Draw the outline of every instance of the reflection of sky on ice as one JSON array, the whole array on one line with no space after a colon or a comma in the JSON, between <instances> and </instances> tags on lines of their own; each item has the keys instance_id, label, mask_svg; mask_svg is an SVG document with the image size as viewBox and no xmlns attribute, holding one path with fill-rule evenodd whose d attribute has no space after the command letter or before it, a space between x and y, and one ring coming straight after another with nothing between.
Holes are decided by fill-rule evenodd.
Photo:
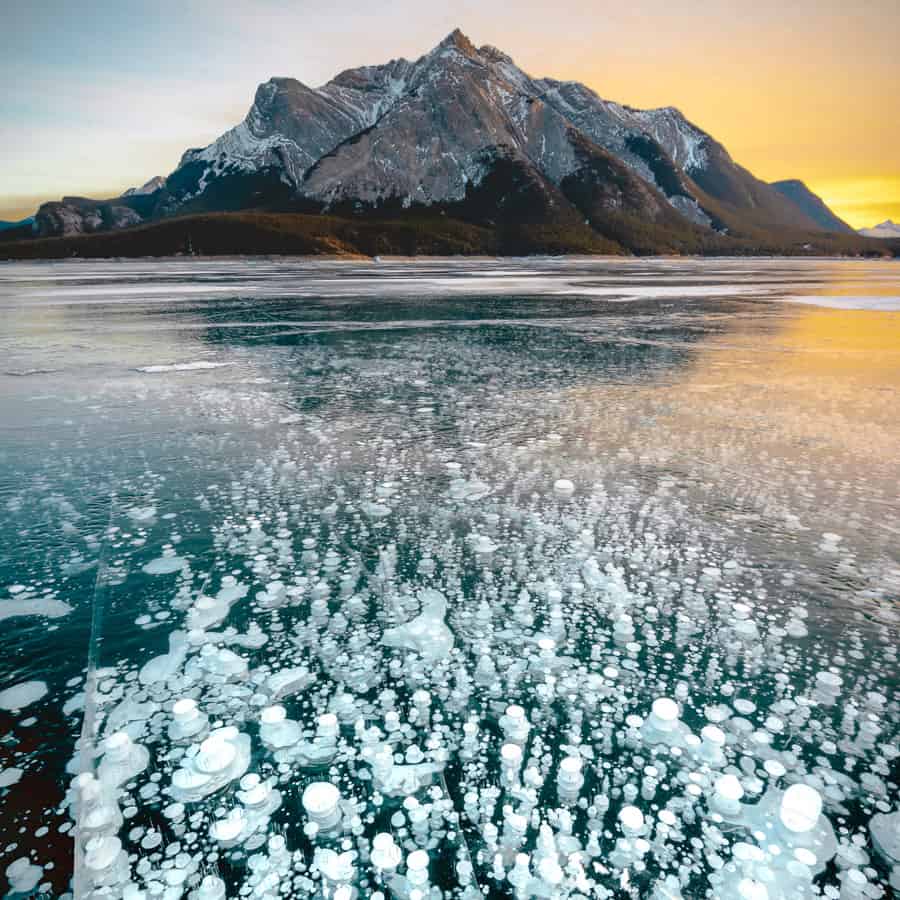
<instances>
[{"instance_id":1,"label":"reflection of sky on ice","mask_svg":"<svg viewBox=\"0 0 900 900\"><path fill-rule=\"evenodd\" d=\"M388 297L421 299L463 296L591 297L600 300L636 300L748 297L790 302L818 303L843 308L898 309L896 263L882 261L726 259L712 264L699 260L643 260L540 258L509 261L481 260L474 262L456 259L417 261L394 259L349 268L346 263L232 259L212 262L129 262L128 276L123 280L120 263L56 264L37 267L33 264L7 265L0 275L0 284L14 284L16 302L39 298L48 303L132 303L135 299L156 300L168 304L181 300L193 301L230 295L257 299L294 298L358 298L380 293Z\"/></svg>"},{"instance_id":2,"label":"reflection of sky on ice","mask_svg":"<svg viewBox=\"0 0 900 900\"><path fill-rule=\"evenodd\" d=\"M795 898L814 882L857 890L889 881L897 776L898 475L900 355L897 270L891 264L819 261L387 261L381 265L229 260L17 265L0 269L2 384L0 607L11 650L0 664L0 729L9 736L0 784L7 879L64 892L72 865L69 817L78 821L78 896L107 885L116 896L165 884L170 896L208 898L280 884L282 896L431 895L436 888L460 896L553 896L557 882L577 894L633 886L641 897L756 896ZM84 752L64 771L86 711ZM70 787L70 808L60 808L65 788L84 765L94 770Z\"/></svg>"}]
</instances>

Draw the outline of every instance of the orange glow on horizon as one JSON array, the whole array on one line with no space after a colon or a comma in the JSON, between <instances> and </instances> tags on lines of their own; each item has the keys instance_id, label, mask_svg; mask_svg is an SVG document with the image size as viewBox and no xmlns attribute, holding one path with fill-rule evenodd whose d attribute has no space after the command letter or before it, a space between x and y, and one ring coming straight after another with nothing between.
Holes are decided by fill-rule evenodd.
<instances>
[{"instance_id":1,"label":"orange glow on horizon","mask_svg":"<svg viewBox=\"0 0 900 900\"><path fill-rule=\"evenodd\" d=\"M582 81L605 98L639 108L675 106L728 150L734 160L764 181L800 178L853 228L870 227L887 218L900 221L900 5L896 0L869 0L858 9L835 0L758 0L754 3L644 0L631 4L597 4L588 0L522 0L515 9L488 2L429 8L403 0L388 8L336 3L317 15L288 3L223 3L223 29L214 36L197 27L198 48L174 46L161 34L159 71L137 75L124 85L91 75L73 83L73 94L57 98L59 80L23 108L43 110L46 96L78 111L78 123L58 142L56 121L13 127L0 180L0 219L27 216L42 202L67 193L109 198L153 176L173 171L184 148L204 145L240 121L250 104L256 85L273 75L290 75L317 86L347 67L384 63L392 57L418 58L457 25L478 45L491 44L510 54L518 65L533 76ZM184 5L184 31L197 26L194 5ZM181 71L196 65L191 77Z\"/></svg>"}]
</instances>

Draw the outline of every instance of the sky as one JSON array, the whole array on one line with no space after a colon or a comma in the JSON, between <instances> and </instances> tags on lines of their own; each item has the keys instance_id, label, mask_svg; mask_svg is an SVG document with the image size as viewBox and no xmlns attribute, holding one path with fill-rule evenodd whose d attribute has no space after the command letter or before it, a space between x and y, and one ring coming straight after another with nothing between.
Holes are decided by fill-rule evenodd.
<instances>
[{"instance_id":1,"label":"sky","mask_svg":"<svg viewBox=\"0 0 900 900\"><path fill-rule=\"evenodd\" d=\"M530 74L583 81L603 97L638 107L675 106L726 146L734 159L765 180L801 178L853 227L869 226L888 218L900 221L900 8L899 0L793 0L666 0L515 2L460 0L454 3L269 0L28 0L0 0L0 219L16 219L32 213L40 202L67 194L108 197L175 168L184 149L205 145L246 116L257 85L273 76L290 76L317 86L345 68L422 55L458 26L477 44L497 45Z\"/></svg>"}]
</instances>

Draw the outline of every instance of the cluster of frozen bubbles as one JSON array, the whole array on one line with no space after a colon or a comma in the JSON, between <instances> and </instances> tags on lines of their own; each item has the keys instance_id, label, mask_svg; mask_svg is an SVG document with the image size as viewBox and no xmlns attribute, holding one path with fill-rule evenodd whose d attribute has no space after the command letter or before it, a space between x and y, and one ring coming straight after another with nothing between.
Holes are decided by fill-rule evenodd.
<instances>
[{"instance_id":1,"label":"cluster of frozen bubbles","mask_svg":"<svg viewBox=\"0 0 900 900\"><path fill-rule=\"evenodd\" d=\"M155 583L174 578L172 607L182 619L163 652L138 664L110 666L93 677L96 729L74 762L68 804L75 826L75 897L137 900L304 897L421 900L480 897L801 900L814 897L875 898L900 887L900 813L897 809L897 701L879 680L896 671L896 642L851 628L825 656L804 603L779 604L744 561L678 538L676 521L622 529L628 512L600 488L551 479L543 493L490 501L486 482L449 463L440 504L404 522L396 502L399 483L376 484L369 499L321 508L313 528L307 512L278 499L277 484L291 464L277 458L234 486L236 509L214 532L219 558L242 562L201 583L174 545L144 567ZM272 508L253 496L262 483ZM378 552L356 552L366 538Z\"/></svg>"}]
</instances>

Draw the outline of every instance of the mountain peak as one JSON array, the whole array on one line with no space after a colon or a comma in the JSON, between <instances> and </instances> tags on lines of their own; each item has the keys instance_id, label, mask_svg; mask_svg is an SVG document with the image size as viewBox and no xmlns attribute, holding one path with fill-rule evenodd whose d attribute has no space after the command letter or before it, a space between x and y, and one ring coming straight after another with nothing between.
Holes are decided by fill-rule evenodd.
<instances>
[{"instance_id":1,"label":"mountain peak","mask_svg":"<svg viewBox=\"0 0 900 900\"><path fill-rule=\"evenodd\" d=\"M166 186L165 178L161 176L155 176L139 187L131 187L122 194L123 197L149 195Z\"/></svg>"},{"instance_id":2,"label":"mountain peak","mask_svg":"<svg viewBox=\"0 0 900 900\"><path fill-rule=\"evenodd\" d=\"M317 88L291 78L272 78L258 87L247 117L206 147L187 151L163 188L158 181L130 192L119 205L143 216L158 217L186 210L216 211L285 206L329 210L441 205L446 210L477 210L477 216L494 223L514 208L531 217L523 198L572 222L612 222L614 209L648 218L667 228L724 230L768 226L851 231L799 181L769 187L735 164L724 149L673 106L642 111L603 99L581 83L532 78L495 46L478 47L457 27L429 52L412 61L403 58L346 70ZM72 215L93 224L99 207L102 227L109 203L71 201ZM713 217L704 207L710 197L722 204ZM150 200L133 195L155 188Z\"/></svg>"},{"instance_id":3,"label":"mountain peak","mask_svg":"<svg viewBox=\"0 0 900 900\"><path fill-rule=\"evenodd\" d=\"M802 179L793 178L772 182L771 186L786 198L805 215L826 230L849 234L853 234L853 229L833 212L822 199L809 188Z\"/></svg>"},{"instance_id":4,"label":"mountain peak","mask_svg":"<svg viewBox=\"0 0 900 900\"><path fill-rule=\"evenodd\" d=\"M459 28L454 28L438 45L438 49L455 49L467 56L474 56L478 52L475 46L471 41Z\"/></svg>"}]
</instances>

